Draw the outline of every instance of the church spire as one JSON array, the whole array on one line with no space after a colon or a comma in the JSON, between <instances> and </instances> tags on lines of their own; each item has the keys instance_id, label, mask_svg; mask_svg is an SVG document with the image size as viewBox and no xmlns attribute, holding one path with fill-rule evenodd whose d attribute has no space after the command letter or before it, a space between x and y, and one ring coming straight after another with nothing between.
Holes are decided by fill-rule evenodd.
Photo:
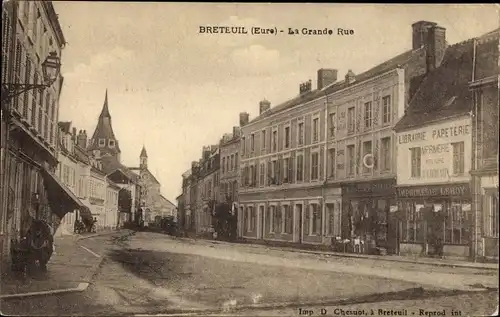
<instances>
[{"instance_id":1,"label":"church spire","mask_svg":"<svg viewBox=\"0 0 500 317\"><path fill-rule=\"evenodd\" d=\"M143 145L143 147L141 151L140 157L146 157L146 158L148 157L147 154L145 147L145 145Z\"/></svg>"},{"instance_id":2,"label":"church spire","mask_svg":"<svg viewBox=\"0 0 500 317\"><path fill-rule=\"evenodd\" d=\"M147 153L144 144L143 147L141 151L140 158L140 168L143 169L147 169L147 165L148 161Z\"/></svg>"},{"instance_id":3,"label":"church spire","mask_svg":"<svg viewBox=\"0 0 500 317\"><path fill-rule=\"evenodd\" d=\"M105 98L102 110L100 116L101 117L111 117L109 112L108 103L108 93L106 88L105 97Z\"/></svg>"}]
</instances>

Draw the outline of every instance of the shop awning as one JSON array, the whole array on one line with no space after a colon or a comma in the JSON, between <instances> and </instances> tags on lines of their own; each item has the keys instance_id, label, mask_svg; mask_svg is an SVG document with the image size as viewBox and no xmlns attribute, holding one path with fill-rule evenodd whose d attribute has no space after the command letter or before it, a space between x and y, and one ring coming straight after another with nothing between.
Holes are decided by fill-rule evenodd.
<instances>
[{"instance_id":1,"label":"shop awning","mask_svg":"<svg viewBox=\"0 0 500 317\"><path fill-rule=\"evenodd\" d=\"M53 175L45 169L41 168L41 173L44 180L44 183L47 189L48 197L49 204L52 210L58 217L62 219L68 212L72 212L76 209L80 210L80 214L82 218L93 219L89 208L80 201L70 190Z\"/></svg>"}]
</instances>

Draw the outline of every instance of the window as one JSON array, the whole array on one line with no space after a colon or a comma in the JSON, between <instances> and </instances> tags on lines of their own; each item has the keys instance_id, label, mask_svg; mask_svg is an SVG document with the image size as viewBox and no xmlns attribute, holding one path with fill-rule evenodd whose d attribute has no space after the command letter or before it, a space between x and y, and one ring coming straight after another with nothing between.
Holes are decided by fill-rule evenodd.
<instances>
[{"instance_id":1,"label":"window","mask_svg":"<svg viewBox=\"0 0 500 317\"><path fill-rule=\"evenodd\" d=\"M234 158L234 170L237 170L238 168L238 152L236 152Z\"/></svg>"},{"instance_id":2,"label":"window","mask_svg":"<svg viewBox=\"0 0 500 317\"><path fill-rule=\"evenodd\" d=\"M278 135L278 131L273 131L272 136L272 149L273 151L277 151L277 143Z\"/></svg>"},{"instance_id":3,"label":"window","mask_svg":"<svg viewBox=\"0 0 500 317\"><path fill-rule=\"evenodd\" d=\"M347 152L348 168L347 173L349 176L353 176L354 175L355 165L355 146L353 145L348 145L347 148Z\"/></svg>"},{"instance_id":4,"label":"window","mask_svg":"<svg viewBox=\"0 0 500 317\"><path fill-rule=\"evenodd\" d=\"M389 137L385 137L387 138L382 138L381 143L381 158L382 156L381 165L381 170L383 171L387 171L391 170L391 138Z\"/></svg>"},{"instance_id":5,"label":"window","mask_svg":"<svg viewBox=\"0 0 500 317\"><path fill-rule=\"evenodd\" d=\"M268 224L268 232L273 233L274 225L274 220L275 206L269 206L267 210L267 214L266 221Z\"/></svg>"},{"instance_id":6,"label":"window","mask_svg":"<svg viewBox=\"0 0 500 317\"><path fill-rule=\"evenodd\" d=\"M288 158L284 158L283 163L283 181L284 183L288 183L289 181L288 177L289 173L289 165L290 159Z\"/></svg>"},{"instance_id":7,"label":"window","mask_svg":"<svg viewBox=\"0 0 500 317\"><path fill-rule=\"evenodd\" d=\"M305 133L304 126L304 122L299 122L298 125L298 144L299 146L304 145L304 131Z\"/></svg>"},{"instance_id":8,"label":"window","mask_svg":"<svg viewBox=\"0 0 500 317\"><path fill-rule=\"evenodd\" d=\"M299 182L303 181L303 164L304 166L303 158L303 154L299 154L298 156L297 154L297 161L296 176L296 180Z\"/></svg>"},{"instance_id":9,"label":"window","mask_svg":"<svg viewBox=\"0 0 500 317\"><path fill-rule=\"evenodd\" d=\"M319 138L319 118L314 118L313 121L313 142L317 142Z\"/></svg>"},{"instance_id":10,"label":"window","mask_svg":"<svg viewBox=\"0 0 500 317\"><path fill-rule=\"evenodd\" d=\"M411 160L411 177L417 178L421 176L421 149L420 147L416 147L414 148L410 148Z\"/></svg>"},{"instance_id":11,"label":"window","mask_svg":"<svg viewBox=\"0 0 500 317\"><path fill-rule=\"evenodd\" d=\"M278 162L279 161L276 160L272 161L272 167L271 180L271 184L277 184L278 178L278 172L279 168L278 166Z\"/></svg>"},{"instance_id":12,"label":"window","mask_svg":"<svg viewBox=\"0 0 500 317\"><path fill-rule=\"evenodd\" d=\"M293 162L293 158L287 158L288 162L288 170L285 170L284 172L286 176L287 180L289 183L293 182L294 173Z\"/></svg>"},{"instance_id":13,"label":"window","mask_svg":"<svg viewBox=\"0 0 500 317\"><path fill-rule=\"evenodd\" d=\"M391 97L389 94L388 96L384 96L382 99L383 109L383 124L386 124L391 122Z\"/></svg>"},{"instance_id":14,"label":"window","mask_svg":"<svg viewBox=\"0 0 500 317\"><path fill-rule=\"evenodd\" d=\"M471 208L462 208L467 205L465 205L460 202L453 202L450 204L442 206L447 209L447 217L444 222L445 236L445 243L452 244L468 244L471 238L472 216Z\"/></svg>"},{"instance_id":15,"label":"window","mask_svg":"<svg viewBox=\"0 0 500 317\"><path fill-rule=\"evenodd\" d=\"M276 206L271 206L273 215L273 232L276 233L281 233L282 231L282 221L283 217L282 216L282 212L276 212L278 211Z\"/></svg>"},{"instance_id":16,"label":"window","mask_svg":"<svg viewBox=\"0 0 500 317\"><path fill-rule=\"evenodd\" d=\"M402 205L403 210L406 210L406 221L403 221L402 226L402 242L420 243L424 242L424 223L425 225L423 214L421 210L423 206L410 201L408 202L403 202Z\"/></svg>"},{"instance_id":17,"label":"window","mask_svg":"<svg viewBox=\"0 0 500 317\"><path fill-rule=\"evenodd\" d=\"M318 180L319 176L319 153L315 152L311 154L311 180Z\"/></svg>"},{"instance_id":18,"label":"window","mask_svg":"<svg viewBox=\"0 0 500 317\"><path fill-rule=\"evenodd\" d=\"M284 229L283 233L290 234L294 233L293 232L293 214L291 209L289 205L283 205L282 208L283 211L285 224L284 225Z\"/></svg>"},{"instance_id":19,"label":"window","mask_svg":"<svg viewBox=\"0 0 500 317\"><path fill-rule=\"evenodd\" d=\"M98 143L99 147L104 147L106 143L105 141L107 140L103 139L99 139Z\"/></svg>"},{"instance_id":20,"label":"window","mask_svg":"<svg viewBox=\"0 0 500 317\"><path fill-rule=\"evenodd\" d=\"M366 102L364 105L364 116L365 128L370 128L372 124L372 102Z\"/></svg>"},{"instance_id":21,"label":"window","mask_svg":"<svg viewBox=\"0 0 500 317\"><path fill-rule=\"evenodd\" d=\"M486 213L485 230L485 235L489 237L499 238L499 208L498 189L486 189L485 194L483 197L483 209Z\"/></svg>"},{"instance_id":22,"label":"window","mask_svg":"<svg viewBox=\"0 0 500 317\"><path fill-rule=\"evenodd\" d=\"M365 141L367 142L363 142L363 159L366 155L371 154L372 154L372 142L370 141ZM363 172L365 173L369 173L371 170L372 169L366 166L365 165L363 161Z\"/></svg>"},{"instance_id":23,"label":"window","mask_svg":"<svg viewBox=\"0 0 500 317\"><path fill-rule=\"evenodd\" d=\"M260 186L264 186L265 184L265 163L261 163L260 165L259 176L259 182Z\"/></svg>"},{"instance_id":24,"label":"window","mask_svg":"<svg viewBox=\"0 0 500 317\"><path fill-rule=\"evenodd\" d=\"M355 107L351 107L349 108L348 109L348 115L347 113L348 119L348 133L353 133L355 129Z\"/></svg>"},{"instance_id":25,"label":"window","mask_svg":"<svg viewBox=\"0 0 500 317\"><path fill-rule=\"evenodd\" d=\"M254 164L252 167L252 185L254 188L257 184L257 168Z\"/></svg>"},{"instance_id":26,"label":"window","mask_svg":"<svg viewBox=\"0 0 500 317\"><path fill-rule=\"evenodd\" d=\"M456 143L452 143L453 153L453 174L456 175L463 175L464 173L464 162L465 164L464 155L464 142L458 142Z\"/></svg>"},{"instance_id":27,"label":"window","mask_svg":"<svg viewBox=\"0 0 500 317\"><path fill-rule=\"evenodd\" d=\"M261 149L264 150L266 149L266 132L264 129L261 133Z\"/></svg>"},{"instance_id":28,"label":"window","mask_svg":"<svg viewBox=\"0 0 500 317\"><path fill-rule=\"evenodd\" d=\"M336 113L331 113L329 116L329 133L330 137L334 138L336 133Z\"/></svg>"},{"instance_id":29,"label":"window","mask_svg":"<svg viewBox=\"0 0 500 317\"><path fill-rule=\"evenodd\" d=\"M226 161L226 157L223 157L222 162L222 173L225 173Z\"/></svg>"},{"instance_id":30,"label":"window","mask_svg":"<svg viewBox=\"0 0 500 317\"><path fill-rule=\"evenodd\" d=\"M253 230L253 225L254 227L253 220L253 208L254 207L251 206L247 207L247 232L252 232Z\"/></svg>"},{"instance_id":31,"label":"window","mask_svg":"<svg viewBox=\"0 0 500 317\"><path fill-rule=\"evenodd\" d=\"M288 127L285 127L285 142L284 146L287 150L290 146L290 126L286 126Z\"/></svg>"},{"instance_id":32,"label":"window","mask_svg":"<svg viewBox=\"0 0 500 317\"><path fill-rule=\"evenodd\" d=\"M69 171L69 167L65 165L63 165L63 180L64 184L69 185L70 183L69 179L70 175Z\"/></svg>"},{"instance_id":33,"label":"window","mask_svg":"<svg viewBox=\"0 0 500 317\"><path fill-rule=\"evenodd\" d=\"M229 170L232 171L236 170L235 169L235 156L234 154L230 156L230 166Z\"/></svg>"},{"instance_id":34,"label":"window","mask_svg":"<svg viewBox=\"0 0 500 317\"><path fill-rule=\"evenodd\" d=\"M310 231L312 235L320 235L321 233L321 215L320 208L319 204L314 203L310 205L310 211L311 215L310 219L311 225L310 223L311 230L312 231Z\"/></svg>"},{"instance_id":35,"label":"window","mask_svg":"<svg viewBox=\"0 0 500 317\"><path fill-rule=\"evenodd\" d=\"M245 137L242 137L241 140L241 144L242 150L241 148L242 154L243 155L245 155L246 151L246 142Z\"/></svg>"},{"instance_id":36,"label":"window","mask_svg":"<svg viewBox=\"0 0 500 317\"><path fill-rule=\"evenodd\" d=\"M328 216L327 220L328 226L327 225L328 230L328 234L332 236L340 236L341 234L340 226L341 222L340 204L337 202L338 203L327 204Z\"/></svg>"},{"instance_id":37,"label":"window","mask_svg":"<svg viewBox=\"0 0 500 317\"><path fill-rule=\"evenodd\" d=\"M336 150L334 149L329 149L329 154L328 158L329 164L328 163L329 169L328 174L329 172L329 177L333 179L335 178L336 171L335 167L336 163Z\"/></svg>"},{"instance_id":38,"label":"window","mask_svg":"<svg viewBox=\"0 0 500 317\"><path fill-rule=\"evenodd\" d=\"M113 140L109 140L108 143L110 148L116 147L115 146L115 141Z\"/></svg>"},{"instance_id":39,"label":"window","mask_svg":"<svg viewBox=\"0 0 500 317\"><path fill-rule=\"evenodd\" d=\"M255 150L255 135L253 134L251 134L251 141L250 139L251 151L254 152Z\"/></svg>"},{"instance_id":40,"label":"window","mask_svg":"<svg viewBox=\"0 0 500 317\"><path fill-rule=\"evenodd\" d=\"M35 129L39 130L38 129L36 126L37 105L37 96L38 90L34 89L36 90L32 90L31 95L32 93L31 104L31 124ZM34 84L38 84L38 76L35 71L33 82ZM29 63L31 64L31 60Z\"/></svg>"}]
</instances>

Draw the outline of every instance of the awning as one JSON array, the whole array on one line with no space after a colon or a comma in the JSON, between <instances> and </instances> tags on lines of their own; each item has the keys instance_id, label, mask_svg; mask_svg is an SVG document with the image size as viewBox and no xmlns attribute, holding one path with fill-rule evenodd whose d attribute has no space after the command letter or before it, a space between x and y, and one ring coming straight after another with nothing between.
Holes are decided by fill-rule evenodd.
<instances>
[{"instance_id":1,"label":"awning","mask_svg":"<svg viewBox=\"0 0 500 317\"><path fill-rule=\"evenodd\" d=\"M80 210L81 217L91 220L92 216L89 208L85 205L62 183L53 175L45 169L41 168L41 173L44 180L44 183L47 189L48 197L49 204L52 210L58 217L62 219L68 212L72 212L76 209Z\"/></svg>"}]
</instances>

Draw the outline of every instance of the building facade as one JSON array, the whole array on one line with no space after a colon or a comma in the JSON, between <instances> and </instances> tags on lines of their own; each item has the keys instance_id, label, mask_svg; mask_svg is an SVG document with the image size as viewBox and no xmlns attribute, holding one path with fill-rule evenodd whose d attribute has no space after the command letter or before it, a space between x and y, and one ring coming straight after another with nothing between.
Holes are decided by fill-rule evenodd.
<instances>
[{"instance_id":1,"label":"building facade","mask_svg":"<svg viewBox=\"0 0 500 317\"><path fill-rule=\"evenodd\" d=\"M233 133L231 134L224 135L219 144L220 152L220 189L221 197L219 197L219 201L237 202L238 200L239 165L240 134L240 127L233 127Z\"/></svg>"},{"instance_id":2,"label":"building facade","mask_svg":"<svg viewBox=\"0 0 500 317\"><path fill-rule=\"evenodd\" d=\"M60 74L52 86L43 90L30 90L12 98L8 97L10 88L8 83L40 83L44 80L42 72L42 63L51 52L55 52L59 58L66 42L51 1L9 1L2 5L2 148L2 171L1 216L0 233L2 240L2 260L8 259L11 239L19 239L28 229L33 218L46 220L55 228L59 225L60 220L69 209L75 208L81 204L72 193L61 187L54 176L57 165L57 128L59 108L59 97L64 79ZM71 203L65 205L60 199L64 196L70 196Z\"/></svg>"},{"instance_id":3,"label":"building facade","mask_svg":"<svg viewBox=\"0 0 500 317\"><path fill-rule=\"evenodd\" d=\"M205 235L209 236L213 231L213 209L219 197L219 173L220 165L219 150L218 146L213 145L204 147L203 146L202 157L195 169L196 183L196 199L194 219L196 234L201 236Z\"/></svg>"},{"instance_id":4,"label":"building facade","mask_svg":"<svg viewBox=\"0 0 500 317\"><path fill-rule=\"evenodd\" d=\"M182 230L187 230L189 229L191 210L191 183L192 179L191 175L192 171L191 168L182 174L181 194L177 198L177 208L178 214L177 219L179 228Z\"/></svg>"},{"instance_id":5,"label":"building facade","mask_svg":"<svg viewBox=\"0 0 500 317\"><path fill-rule=\"evenodd\" d=\"M396 253L397 240L394 233L395 229L388 219L390 205L396 203L396 142L392 129L404 112L406 104L417 89L423 78L441 62L446 45L444 29L431 22L421 21L412 25L413 37L412 49L358 75L349 70L342 81L337 81L337 71L333 69L318 69L317 90L311 90L311 80L300 85L299 96L271 109L268 100L260 102L260 116L246 124L247 114L242 114L240 199L241 229L242 237L311 244L329 244L338 238L360 241L375 248L384 248Z\"/></svg>"},{"instance_id":6,"label":"building facade","mask_svg":"<svg viewBox=\"0 0 500 317\"><path fill-rule=\"evenodd\" d=\"M426 255L466 257L471 256L474 224L472 206L471 174L473 158L471 113L472 109L472 94L468 89L474 67L474 41L466 41L448 47L445 52L444 60L441 66L435 68L423 81L419 90L411 101L405 115L395 127L398 140L398 186L397 190L398 204L397 209L400 215L400 252Z\"/></svg>"},{"instance_id":7,"label":"building facade","mask_svg":"<svg viewBox=\"0 0 500 317\"><path fill-rule=\"evenodd\" d=\"M105 210L105 214L103 224L103 228L108 229L117 229L118 227L119 214L118 205L118 195L120 188L119 186L108 179L106 179L107 183L106 189Z\"/></svg>"},{"instance_id":8,"label":"building facade","mask_svg":"<svg viewBox=\"0 0 500 317\"><path fill-rule=\"evenodd\" d=\"M494 260L498 262L499 215L498 192L498 152L499 136L498 132L499 114L499 78L500 74L499 55L500 48L499 39L499 31L498 29L474 40L475 65L470 87L472 93L473 111L472 127L473 141L472 152L473 156L472 171L472 188L474 223L472 246L473 260Z\"/></svg>"},{"instance_id":9,"label":"building facade","mask_svg":"<svg viewBox=\"0 0 500 317\"><path fill-rule=\"evenodd\" d=\"M107 181L106 174L102 171L102 167L99 161L91 157L91 166L89 182L88 187L90 207L91 214L93 219L97 220L97 230L104 228L106 216L106 211L105 207L107 188Z\"/></svg>"}]
</instances>

